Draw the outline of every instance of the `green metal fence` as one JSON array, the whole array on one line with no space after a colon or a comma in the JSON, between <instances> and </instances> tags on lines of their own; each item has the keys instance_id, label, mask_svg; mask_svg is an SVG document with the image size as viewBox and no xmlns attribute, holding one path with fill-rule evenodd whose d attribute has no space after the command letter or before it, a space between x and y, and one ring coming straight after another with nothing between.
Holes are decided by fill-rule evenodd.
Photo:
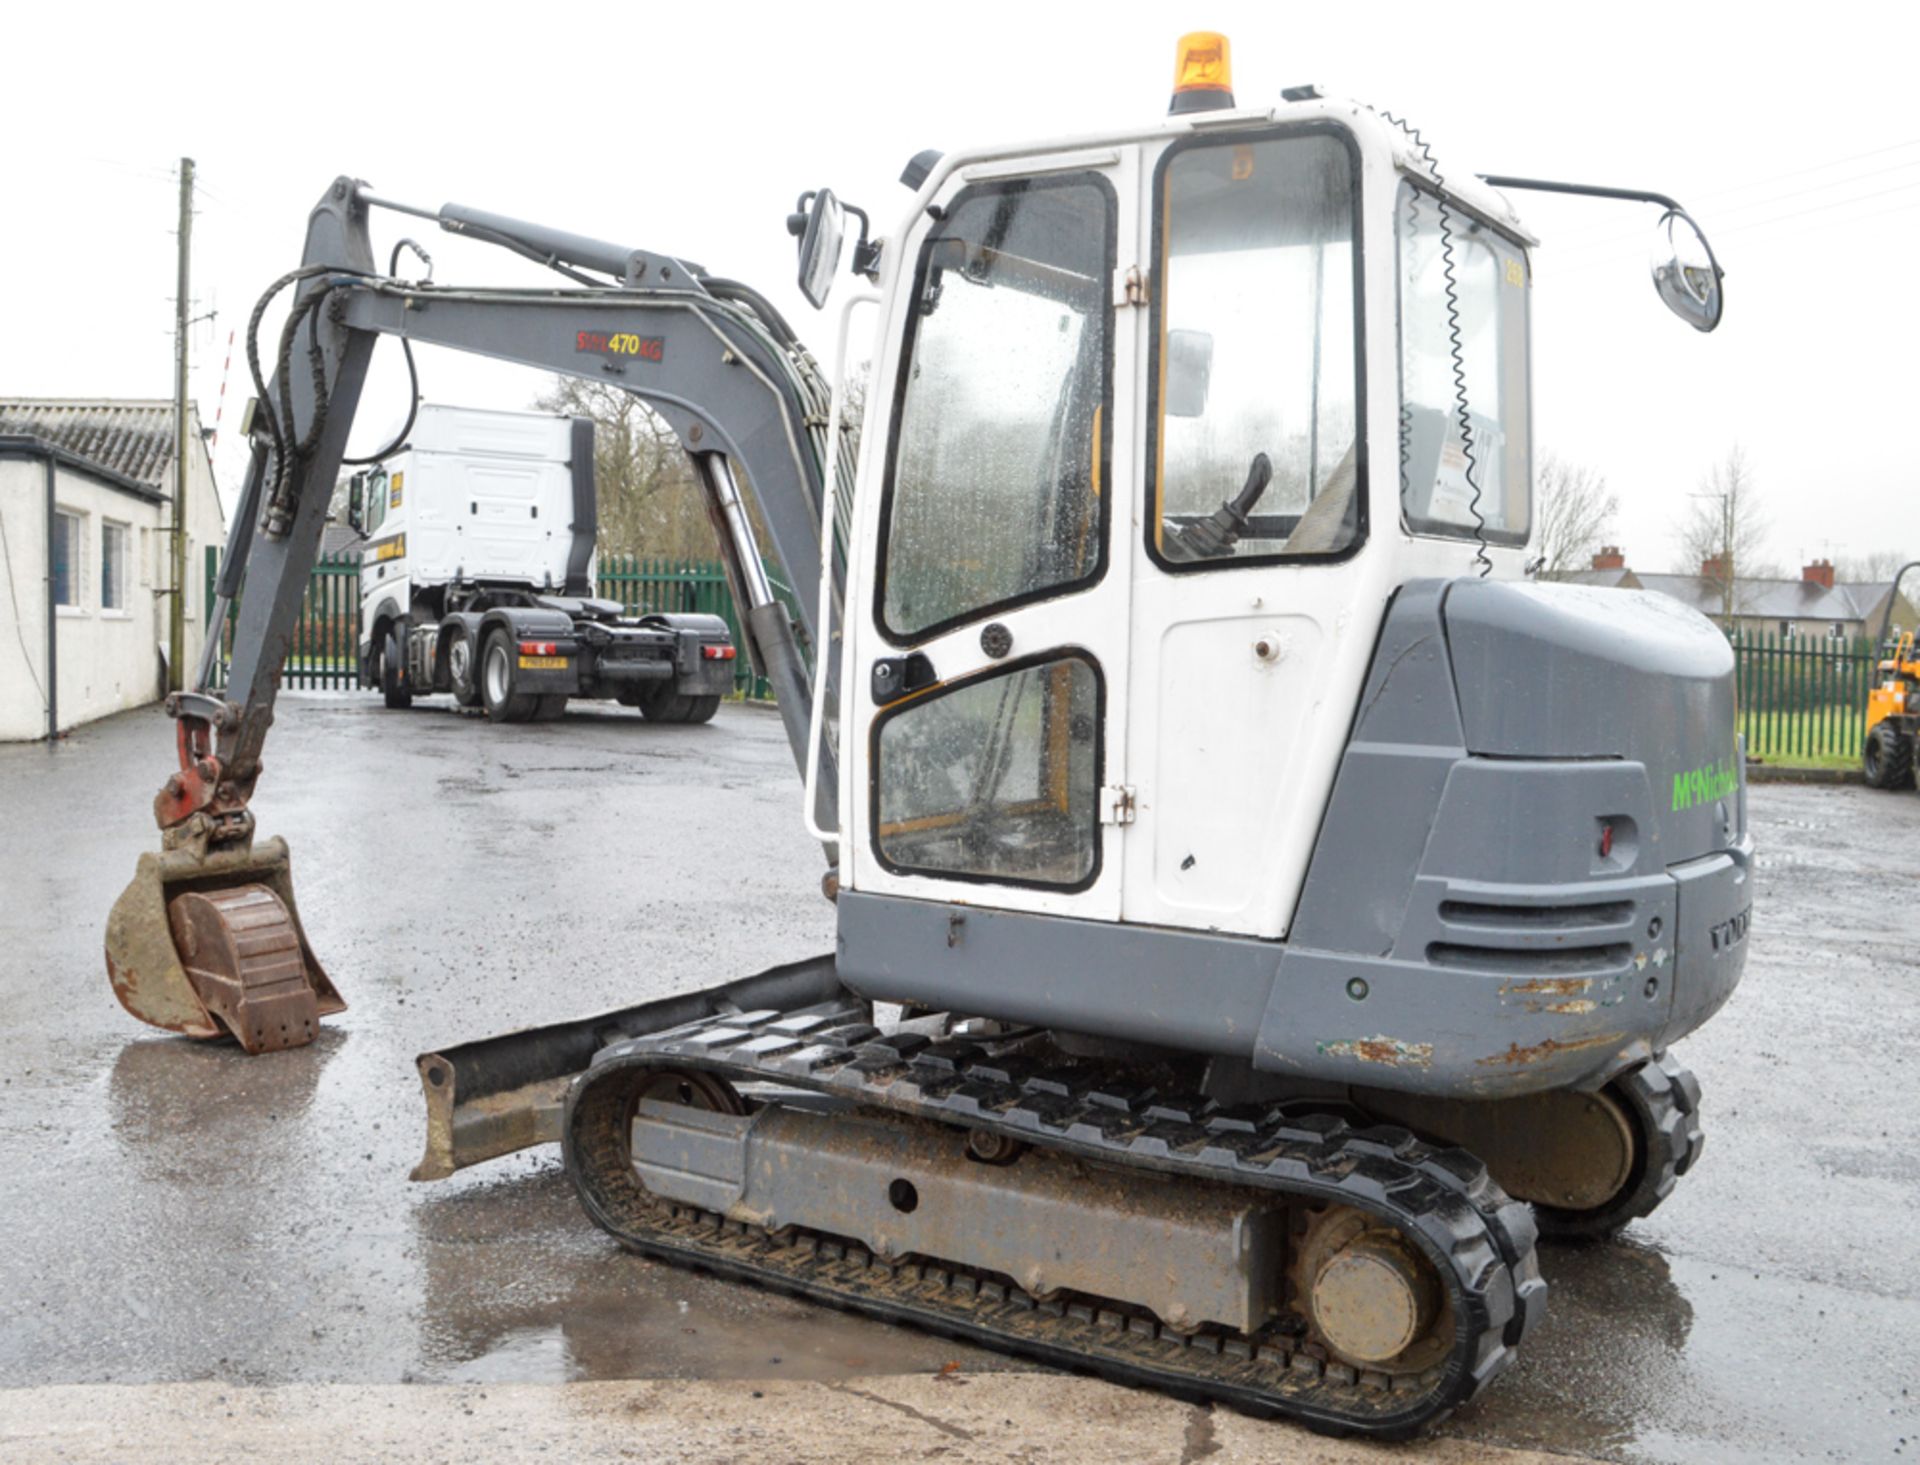
<instances>
[{"instance_id":1,"label":"green metal fence","mask_svg":"<svg viewBox=\"0 0 1920 1465\"><path fill-rule=\"evenodd\" d=\"M281 682L283 688L351 688L357 685L356 659L359 618L359 552L354 550L320 559L313 571ZM621 603L630 612L704 612L726 619L736 646L744 646L740 623L721 565L717 561L603 555L598 570L598 595ZM735 664L736 693L757 700L771 700L771 689L763 679L754 677L744 652ZM221 655L214 668L212 686L224 687L235 616L230 613L222 630ZM209 545L205 560L205 614L212 615L220 549ZM797 608L793 591L768 567L776 595L792 614Z\"/></svg>"},{"instance_id":2,"label":"green metal fence","mask_svg":"<svg viewBox=\"0 0 1920 1465\"><path fill-rule=\"evenodd\" d=\"M1749 755L1773 761L1840 762L1858 759L1864 738L1866 702L1878 659L1870 638L1787 637L1755 631L1738 631L1731 638L1735 652L1740 726Z\"/></svg>"},{"instance_id":3,"label":"green metal fence","mask_svg":"<svg viewBox=\"0 0 1920 1465\"><path fill-rule=\"evenodd\" d=\"M280 683L283 688L304 689L352 688L357 685L356 659L358 630L360 561L358 551L320 557L312 572ZM225 686L238 600L221 628L221 653L212 670L211 685ZM205 614L212 616L220 548L209 545L205 552Z\"/></svg>"}]
</instances>

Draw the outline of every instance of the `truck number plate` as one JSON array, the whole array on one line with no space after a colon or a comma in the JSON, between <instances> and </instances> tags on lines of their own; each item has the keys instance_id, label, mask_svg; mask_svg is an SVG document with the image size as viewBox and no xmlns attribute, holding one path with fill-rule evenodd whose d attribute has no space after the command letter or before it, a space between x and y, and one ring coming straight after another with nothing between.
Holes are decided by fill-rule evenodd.
<instances>
[{"instance_id":1,"label":"truck number plate","mask_svg":"<svg viewBox=\"0 0 1920 1465\"><path fill-rule=\"evenodd\" d=\"M545 670L565 670L569 664L568 658L561 656L522 655L517 659L520 669Z\"/></svg>"}]
</instances>

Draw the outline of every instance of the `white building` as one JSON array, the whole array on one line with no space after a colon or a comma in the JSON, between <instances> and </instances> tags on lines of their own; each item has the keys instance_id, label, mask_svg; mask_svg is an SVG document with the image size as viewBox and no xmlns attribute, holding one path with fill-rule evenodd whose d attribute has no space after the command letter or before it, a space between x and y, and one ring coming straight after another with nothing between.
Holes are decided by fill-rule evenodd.
<instances>
[{"instance_id":1,"label":"white building","mask_svg":"<svg viewBox=\"0 0 1920 1465\"><path fill-rule=\"evenodd\" d=\"M171 402L0 399L0 654L0 741L45 738L53 721L60 730L154 700L164 694L172 577L169 553L175 456L174 414ZM198 656L205 630L205 548L225 542L224 517L197 417L192 426L187 504L189 545L185 603L189 672Z\"/></svg>"}]
</instances>

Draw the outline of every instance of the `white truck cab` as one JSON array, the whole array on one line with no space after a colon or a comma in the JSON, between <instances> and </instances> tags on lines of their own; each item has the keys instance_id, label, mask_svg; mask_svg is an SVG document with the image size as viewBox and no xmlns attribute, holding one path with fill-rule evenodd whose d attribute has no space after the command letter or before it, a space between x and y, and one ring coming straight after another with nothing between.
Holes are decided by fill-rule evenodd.
<instances>
[{"instance_id":1,"label":"white truck cab","mask_svg":"<svg viewBox=\"0 0 1920 1465\"><path fill-rule=\"evenodd\" d=\"M570 697L614 697L658 721L707 721L731 689L735 651L723 619L682 613L626 617L619 603L594 597L597 502L592 421L546 414L423 405L401 450L354 480L349 518L363 535L359 656L362 685L381 687L389 706L406 707L416 695L450 691L460 705L482 707L496 722L558 717Z\"/></svg>"}]
</instances>

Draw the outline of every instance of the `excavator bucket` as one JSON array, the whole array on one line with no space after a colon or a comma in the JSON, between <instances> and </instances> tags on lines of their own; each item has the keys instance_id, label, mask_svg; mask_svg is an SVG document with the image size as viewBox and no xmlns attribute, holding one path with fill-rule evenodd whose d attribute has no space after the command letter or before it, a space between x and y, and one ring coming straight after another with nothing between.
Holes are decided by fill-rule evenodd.
<instances>
[{"instance_id":1,"label":"excavator bucket","mask_svg":"<svg viewBox=\"0 0 1920 1465\"><path fill-rule=\"evenodd\" d=\"M286 843L276 837L252 847L201 853L188 847L141 855L134 878L109 913L105 945L107 968L117 998L130 1013L151 1025L197 1038L234 1037L249 1054L301 1046L313 1040L319 1019L347 1008L317 959L298 920Z\"/></svg>"}]
</instances>

